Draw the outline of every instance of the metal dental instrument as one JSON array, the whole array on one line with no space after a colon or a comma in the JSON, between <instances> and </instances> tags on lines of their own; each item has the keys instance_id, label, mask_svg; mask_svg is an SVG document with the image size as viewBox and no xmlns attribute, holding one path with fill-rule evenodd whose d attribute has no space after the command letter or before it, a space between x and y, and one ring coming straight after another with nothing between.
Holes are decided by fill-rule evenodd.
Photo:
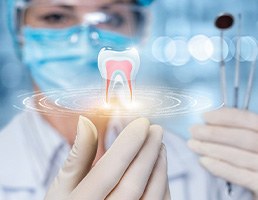
<instances>
[{"instance_id":1,"label":"metal dental instrument","mask_svg":"<svg viewBox=\"0 0 258 200\"><path fill-rule=\"evenodd\" d=\"M220 30L221 30L220 40L221 46L221 54L220 69L221 83L222 97L224 105L227 105L227 99L226 82L226 74L225 65L224 54L224 49L223 45L224 39L223 31L226 29L230 28L233 24L234 23L234 19L232 15L227 13L223 13L216 18L215 22L215 26Z\"/></svg>"},{"instance_id":2,"label":"metal dental instrument","mask_svg":"<svg viewBox=\"0 0 258 200\"><path fill-rule=\"evenodd\" d=\"M235 73L234 90L234 104L233 104L236 109L238 106L239 91L240 81L239 75L240 73L240 63L241 47L241 14L239 14L238 17L239 22L238 27L238 32L237 43L236 48L237 46L236 53L236 58Z\"/></svg>"},{"instance_id":3,"label":"metal dental instrument","mask_svg":"<svg viewBox=\"0 0 258 200\"><path fill-rule=\"evenodd\" d=\"M252 92L254 78L257 62L257 58L258 56L256 52L256 57L254 61L252 62L249 74L248 83L246 92L244 100L244 104L243 109L248 110L249 106L250 99L251 95L251 90Z\"/></svg>"},{"instance_id":4,"label":"metal dental instrument","mask_svg":"<svg viewBox=\"0 0 258 200\"><path fill-rule=\"evenodd\" d=\"M226 80L226 73L224 55L224 49L223 45L224 39L223 31L228 28L232 27L233 23L234 23L234 19L232 15L228 13L223 13L216 18L215 22L215 26L220 30L221 30L220 42L221 44L221 55L220 68L221 84L222 96L224 105L227 105L227 94L226 85L227 87ZM228 192L229 195L231 195L232 190L232 186L230 182L227 182Z\"/></svg>"}]
</instances>

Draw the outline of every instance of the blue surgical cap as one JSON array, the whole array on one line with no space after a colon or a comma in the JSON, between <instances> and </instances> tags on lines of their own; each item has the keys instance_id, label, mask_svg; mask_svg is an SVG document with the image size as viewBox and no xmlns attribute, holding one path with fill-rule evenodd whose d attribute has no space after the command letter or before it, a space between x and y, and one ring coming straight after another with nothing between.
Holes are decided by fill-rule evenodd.
<instances>
[{"instance_id":1,"label":"blue surgical cap","mask_svg":"<svg viewBox=\"0 0 258 200\"><path fill-rule=\"evenodd\" d=\"M22 6L29 2L31 0L7 0L7 22L8 28L11 34L15 44L16 46L18 43L18 39L16 33L17 35L17 28L16 24L18 20L15 11L16 13L16 8L18 5Z\"/></svg>"}]
</instances>

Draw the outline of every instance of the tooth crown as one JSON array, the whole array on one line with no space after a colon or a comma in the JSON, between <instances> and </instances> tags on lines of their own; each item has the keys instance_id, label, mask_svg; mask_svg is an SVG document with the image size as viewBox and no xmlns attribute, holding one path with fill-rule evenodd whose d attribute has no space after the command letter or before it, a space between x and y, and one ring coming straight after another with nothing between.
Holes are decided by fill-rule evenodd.
<instances>
[{"instance_id":1,"label":"tooth crown","mask_svg":"<svg viewBox=\"0 0 258 200\"><path fill-rule=\"evenodd\" d=\"M129 61L131 65L132 69L132 71L129 78L131 79L129 80L135 80L137 74L139 69L140 62L140 58L137 50L133 48L132 49L128 49L124 51L116 51L104 48L102 48L98 56L98 67L102 77L105 79L108 79L107 74L107 67L106 63L109 61ZM115 78L114 77L113 75L111 79Z\"/></svg>"}]
</instances>

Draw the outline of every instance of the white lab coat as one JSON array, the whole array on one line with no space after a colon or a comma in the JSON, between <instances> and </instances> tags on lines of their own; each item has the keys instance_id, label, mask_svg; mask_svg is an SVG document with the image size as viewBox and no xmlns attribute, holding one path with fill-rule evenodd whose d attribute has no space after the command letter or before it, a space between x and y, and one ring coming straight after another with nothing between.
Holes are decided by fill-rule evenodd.
<instances>
[{"instance_id":1,"label":"white lab coat","mask_svg":"<svg viewBox=\"0 0 258 200\"><path fill-rule=\"evenodd\" d=\"M2 130L0 134L0 200L42 200L49 185L57 173L67 156L70 148L66 141L45 121L36 113L25 112L16 116L7 127ZM237 186L233 186L233 196L229 198L226 191L225 181L214 177L205 171L198 163L197 156L190 152L183 140L175 135L169 133L165 133L164 138L164 142L166 146L168 155L168 174L172 199L175 200L225 200L229 199L234 200L252 200L252 196L250 192ZM106 143L107 148L111 145L115 138L122 128L118 122L112 122L110 126Z\"/></svg>"}]
</instances>

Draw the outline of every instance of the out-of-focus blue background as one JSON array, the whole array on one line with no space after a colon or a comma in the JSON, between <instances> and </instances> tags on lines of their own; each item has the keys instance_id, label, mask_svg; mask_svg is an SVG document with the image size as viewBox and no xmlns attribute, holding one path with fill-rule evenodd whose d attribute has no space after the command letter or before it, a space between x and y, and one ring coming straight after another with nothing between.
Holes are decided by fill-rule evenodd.
<instances>
[{"instance_id":1,"label":"out-of-focus blue background","mask_svg":"<svg viewBox=\"0 0 258 200\"><path fill-rule=\"evenodd\" d=\"M212 94L213 102L220 102L219 67L219 38L220 32L214 26L214 20L219 13L228 12L234 15L235 19L235 25L229 30L225 31L225 45L224 54L226 58L227 77L229 98L230 104L232 104L233 85L234 77L236 37L238 24L238 14L241 13L242 17L241 33L242 37L241 66L241 93L240 106L242 104L247 78L251 63L257 54L258 14L258 0L219 0L215 1L193 0L158 0L152 5L153 17L153 31L148 41L143 63L139 75L139 79L144 79L144 84L153 84L154 81L159 85L196 90L202 92ZM13 105L17 103L17 95L24 93L30 89L30 80L25 68L21 65L16 57L10 36L7 31L6 25L5 1L1 1L0 4L0 109L0 128L7 124L10 119L19 111L14 109ZM196 122L200 122L199 114L190 114L192 115L180 116L156 120L161 123L165 124L168 129L181 135L187 137L187 130L190 125ZM254 85L250 109L258 113L258 69L256 72L256 81ZM145 77L148 71L148 78Z\"/></svg>"},{"instance_id":2,"label":"out-of-focus blue background","mask_svg":"<svg viewBox=\"0 0 258 200\"><path fill-rule=\"evenodd\" d=\"M1 0L0 3L0 127L2 127L8 123L8 122L18 111L13 108L13 104L15 104L17 100L16 96L21 93L26 92L30 87L29 80L28 76L26 72L19 62L15 55L15 52L11 40L9 33L7 32L6 11L5 1Z\"/></svg>"}]
</instances>

